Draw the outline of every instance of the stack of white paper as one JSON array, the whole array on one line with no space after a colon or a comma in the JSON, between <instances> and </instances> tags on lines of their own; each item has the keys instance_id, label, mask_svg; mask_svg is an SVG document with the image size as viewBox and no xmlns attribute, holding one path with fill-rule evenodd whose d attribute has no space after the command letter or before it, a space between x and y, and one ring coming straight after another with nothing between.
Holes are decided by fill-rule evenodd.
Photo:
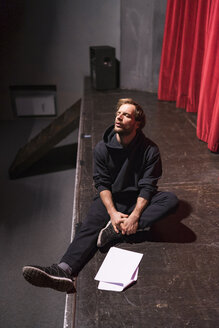
<instances>
[{"instance_id":1,"label":"stack of white paper","mask_svg":"<svg viewBox=\"0 0 219 328\"><path fill-rule=\"evenodd\" d=\"M111 247L100 268L96 276L95 275L95 280L100 281L98 287L100 289L104 290L117 291L121 291L125 288L132 283L137 280L139 264L142 258L143 254L131 251L125 250L115 247Z\"/></svg>"}]
</instances>

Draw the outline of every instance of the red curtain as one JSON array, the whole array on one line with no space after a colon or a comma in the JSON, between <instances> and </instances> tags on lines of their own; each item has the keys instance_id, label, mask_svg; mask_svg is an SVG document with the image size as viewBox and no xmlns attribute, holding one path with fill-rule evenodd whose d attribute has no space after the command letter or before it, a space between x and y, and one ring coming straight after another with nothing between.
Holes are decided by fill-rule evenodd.
<instances>
[{"instance_id":1,"label":"red curtain","mask_svg":"<svg viewBox=\"0 0 219 328\"><path fill-rule=\"evenodd\" d=\"M219 0L168 0L167 5L166 19L160 70L158 93L158 99L169 101L176 101L176 107L185 108L187 112L197 112L197 137L202 140L208 143L208 148L214 152L219 152Z\"/></svg>"}]
</instances>

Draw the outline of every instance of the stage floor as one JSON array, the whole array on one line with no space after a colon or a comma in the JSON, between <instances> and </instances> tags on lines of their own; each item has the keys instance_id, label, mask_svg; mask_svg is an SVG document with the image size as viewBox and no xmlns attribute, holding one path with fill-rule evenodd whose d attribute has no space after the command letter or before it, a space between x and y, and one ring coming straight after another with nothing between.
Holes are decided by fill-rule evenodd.
<instances>
[{"instance_id":1,"label":"stage floor","mask_svg":"<svg viewBox=\"0 0 219 328\"><path fill-rule=\"evenodd\" d=\"M145 92L125 90L97 91L91 88L88 79L86 79L80 126L80 135L76 184L77 192L74 209L74 225L82 221L85 215L94 194L92 179L92 151L95 145L102 137L104 130L113 123L116 102L119 98L131 97L141 104L145 110L147 118L147 124L143 131L151 139L158 144L161 152L163 165L163 176L159 183L159 189L173 192L178 196L180 203L176 213L154 225L150 232L138 235L138 240L128 243L120 243L117 247L143 253L137 283L123 292L110 292L98 290L98 282L93 279L107 253L98 252L77 277L77 294L73 296L67 296L65 326L79 328L119 328L123 327L130 328L162 328L180 328L184 327L211 328L219 326L219 258L218 254L219 240L218 206L219 192L219 174L218 155L210 152L205 143L199 141L196 136L196 115L174 107L176 103L159 102L155 94Z\"/></svg>"}]
</instances>

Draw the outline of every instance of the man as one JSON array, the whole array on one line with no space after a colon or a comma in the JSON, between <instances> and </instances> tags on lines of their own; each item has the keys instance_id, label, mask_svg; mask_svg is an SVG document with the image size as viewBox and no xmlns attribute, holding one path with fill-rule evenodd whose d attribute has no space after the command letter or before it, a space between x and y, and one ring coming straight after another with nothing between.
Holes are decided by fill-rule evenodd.
<instances>
[{"instance_id":1,"label":"man","mask_svg":"<svg viewBox=\"0 0 219 328\"><path fill-rule=\"evenodd\" d=\"M85 219L59 264L55 264L50 267L32 266L24 266L23 271L24 278L34 285L41 287L49 287L59 291L70 293L75 291L73 280L99 247L103 247L110 242L120 240L134 234L139 230L146 230L155 222L161 219L177 206L178 201L176 196L171 193L158 191L157 183L162 173L161 159L158 147L150 139L146 138L142 131L145 124L145 115L140 105L129 98L125 98L118 101L114 125L107 129L102 140L96 146L94 150L94 173L93 177L98 194L93 201Z\"/></svg>"}]
</instances>

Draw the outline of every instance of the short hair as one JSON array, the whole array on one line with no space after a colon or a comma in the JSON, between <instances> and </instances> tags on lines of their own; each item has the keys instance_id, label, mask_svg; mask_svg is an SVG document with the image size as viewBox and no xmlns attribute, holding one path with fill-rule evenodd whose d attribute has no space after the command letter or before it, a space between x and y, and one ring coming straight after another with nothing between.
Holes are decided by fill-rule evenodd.
<instances>
[{"instance_id":1,"label":"short hair","mask_svg":"<svg viewBox=\"0 0 219 328\"><path fill-rule=\"evenodd\" d=\"M125 104L130 104L135 106L135 114L134 112L135 120L139 122L140 122L139 129L141 129L145 126L146 122L146 117L144 112L141 106L131 98L120 98L118 102L116 107L117 111L118 111L121 106Z\"/></svg>"}]
</instances>

